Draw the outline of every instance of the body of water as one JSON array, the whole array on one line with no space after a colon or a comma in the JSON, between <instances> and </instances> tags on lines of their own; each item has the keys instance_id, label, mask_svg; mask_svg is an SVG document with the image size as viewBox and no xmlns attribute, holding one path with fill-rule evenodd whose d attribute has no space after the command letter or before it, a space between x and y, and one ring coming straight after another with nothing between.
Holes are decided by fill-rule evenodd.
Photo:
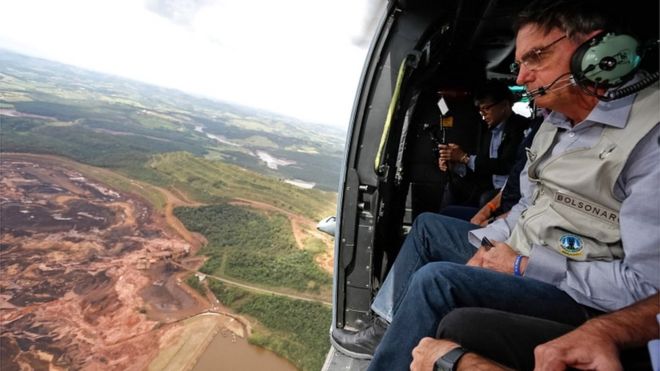
<instances>
[{"instance_id":1,"label":"body of water","mask_svg":"<svg viewBox=\"0 0 660 371\"><path fill-rule=\"evenodd\" d=\"M297 371L296 367L288 361L265 349L249 344L246 339L236 336L228 330L223 329L218 333L202 355L193 369L193 371L245 371L257 370L280 371Z\"/></svg>"}]
</instances>

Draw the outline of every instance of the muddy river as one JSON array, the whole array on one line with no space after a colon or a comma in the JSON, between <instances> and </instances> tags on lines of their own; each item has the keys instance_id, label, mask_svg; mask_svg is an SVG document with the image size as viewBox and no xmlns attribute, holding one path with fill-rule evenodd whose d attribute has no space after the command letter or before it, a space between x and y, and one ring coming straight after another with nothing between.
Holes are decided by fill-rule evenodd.
<instances>
[{"instance_id":1,"label":"muddy river","mask_svg":"<svg viewBox=\"0 0 660 371\"><path fill-rule=\"evenodd\" d=\"M221 331L216 336L199 359L192 371L230 371L253 370L286 371L295 371L296 369L291 363L271 352L250 344L246 340L225 331Z\"/></svg>"}]
</instances>

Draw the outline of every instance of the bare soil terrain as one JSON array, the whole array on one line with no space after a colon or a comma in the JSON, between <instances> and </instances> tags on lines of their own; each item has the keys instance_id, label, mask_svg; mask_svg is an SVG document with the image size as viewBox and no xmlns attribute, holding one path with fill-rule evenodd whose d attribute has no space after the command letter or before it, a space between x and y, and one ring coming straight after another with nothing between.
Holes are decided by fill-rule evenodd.
<instances>
[{"instance_id":1,"label":"bare soil terrain","mask_svg":"<svg viewBox=\"0 0 660 371\"><path fill-rule=\"evenodd\" d=\"M0 332L0 370L50 369L123 370L160 369L164 363L171 369L191 369L218 331L227 331L241 338L251 334L251 324L244 318L232 314L212 297L204 297L183 283L182 279L202 266L205 257L193 255L206 242L203 236L189 232L172 213L175 206L200 206L177 191L148 186L161 193L166 201L162 210L156 210L140 197L112 189L94 178L111 172L98 168L89 168L57 157L37 155L3 153L0 162ZM320 238L326 246L326 253L318 256L317 262L327 271L332 272L332 242L329 237L315 230L313 221L267 204L239 198L232 203L285 214L289 218L297 245L302 248L307 238ZM200 333L198 317L214 323ZM210 276L240 287L245 285ZM310 299L279 293L275 293L303 300ZM272 292L247 286L251 290Z\"/></svg>"},{"instance_id":2,"label":"bare soil terrain","mask_svg":"<svg viewBox=\"0 0 660 371\"><path fill-rule=\"evenodd\" d=\"M0 186L0 351L2 355L1 370L38 369L74 369L141 370L146 368L159 351L159 340L169 331L175 331L179 321L206 310L210 305L205 298L190 293L181 283L179 267L168 262L185 257L200 241L186 230L167 225L168 217L155 212L142 200L132 195L119 193L48 157L2 154Z\"/></svg>"}]
</instances>

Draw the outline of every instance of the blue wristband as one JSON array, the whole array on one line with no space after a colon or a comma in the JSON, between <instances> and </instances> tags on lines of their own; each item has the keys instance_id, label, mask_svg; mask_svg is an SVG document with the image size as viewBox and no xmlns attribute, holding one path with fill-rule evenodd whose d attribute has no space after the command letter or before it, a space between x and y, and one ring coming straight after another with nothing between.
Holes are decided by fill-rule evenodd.
<instances>
[{"instance_id":1,"label":"blue wristband","mask_svg":"<svg viewBox=\"0 0 660 371\"><path fill-rule=\"evenodd\" d=\"M514 276L521 277L522 275L521 271L520 270L520 266L523 256L521 255L517 255L515 260L514 263Z\"/></svg>"}]
</instances>

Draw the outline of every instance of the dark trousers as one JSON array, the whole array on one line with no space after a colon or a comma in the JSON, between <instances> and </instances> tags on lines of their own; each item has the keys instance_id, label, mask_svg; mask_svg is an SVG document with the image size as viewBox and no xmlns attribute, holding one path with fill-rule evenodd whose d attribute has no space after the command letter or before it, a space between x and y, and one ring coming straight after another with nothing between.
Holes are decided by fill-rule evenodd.
<instances>
[{"instance_id":1,"label":"dark trousers","mask_svg":"<svg viewBox=\"0 0 660 371\"><path fill-rule=\"evenodd\" d=\"M444 317L440 323L436 337L451 340L460 344L465 348L508 367L518 370L534 370L534 347L561 336L573 330L575 326L539 318L485 308L460 308L454 310ZM624 350L621 354L621 360L625 370L650 370L650 359L645 348Z\"/></svg>"},{"instance_id":2,"label":"dark trousers","mask_svg":"<svg viewBox=\"0 0 660 371\"><path fill-rule=\"evenodd\" d=\"M439 214L467 221L470 221L480 209L476 207L466 206L462 206L450 205L440 210Z\"/></svg>"}]
</instances>

